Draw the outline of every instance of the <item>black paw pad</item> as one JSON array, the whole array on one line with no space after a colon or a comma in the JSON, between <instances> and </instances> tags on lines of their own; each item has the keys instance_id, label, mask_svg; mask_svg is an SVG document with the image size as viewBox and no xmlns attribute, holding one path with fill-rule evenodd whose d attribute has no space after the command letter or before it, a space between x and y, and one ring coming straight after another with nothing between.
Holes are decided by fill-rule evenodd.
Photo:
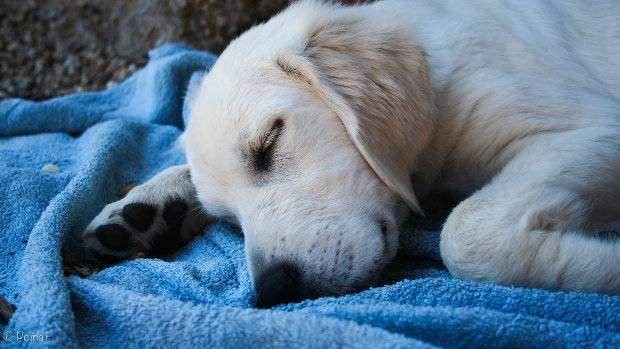
<instances>
[{"instance_id":1,"label":"black paw pad","mask_svg":"<svg viewBox=\"0 0 620 349\"><path fill-rule=\"evenodd\" d=\"M188 205L182 201L176 200L165 204L162 216L168 228L160 235L154 237L153 245L154 247L150 252L155 256L163 256L168 255L177 251L182 247L183 241L180 233L183 220L189 209Z\"/></svg>"},{"instance_id":2,"label":"black paw pad","mask_svg":"<svg viewBox=\"0 0 620 349\"><path fill-rule=\"evenodd\" d=\"M125 221L134 228L140 231L146 231L152 224L156 215L157 211L156 207L148 204L142 203L132 203L123 207L121 214Z\"/></svg>"},{"instance_id":3,"label":"black paw pad","mask_svg":"<svg viewBox=\"0 0 620 349\"><path fill-rule=\"evenodd\" d=\"M108 225L103 225L97 228L95 233L97 238L102 245L113 250L123 250L128 248L130 243L130 232L123 227L117 224L106 224Z\"/></svg>"},{"instance_id":4,"label":"black paw pad","mask_svg":"<svg viewBox=\"0 0 620 349\"><path fill-rule=\"evenodd\" d=\"M182 223L185 216L188 211L188 205L181 201L172 201L165 204L164 209L162 216L167 226L169 232L174 234L180 236L180 232Z\"/></svg>"}]
</instances>

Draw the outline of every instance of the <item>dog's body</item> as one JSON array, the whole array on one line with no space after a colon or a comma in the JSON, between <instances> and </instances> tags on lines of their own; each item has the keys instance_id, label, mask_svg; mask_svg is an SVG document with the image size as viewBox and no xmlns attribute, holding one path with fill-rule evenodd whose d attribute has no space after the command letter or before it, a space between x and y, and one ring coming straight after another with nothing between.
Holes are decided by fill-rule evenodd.
<instances>
[{"instance_id":1,"label":"dog's body","mask_svg":"<svg viewBox=\"0 0 620 349\"><path fill-rule=\"evenodd\" d=\"M438 189L467 198L454 209L443 228L441 246L443 260L452 273L462 278L545 288L620 293L620 241L609 233L606 240L598 232L612 228L620 219L620 75L617 66L620 55L620 5L536 2L387 1L349 8L304 1L243 35L228 47L206 78L192 103L192 115L184 139L189 165L169 171L188 206L196 206L194 194L212 215L230 217L244 229L248 260L260 297L262 284L279 282L314 291L285 295L275 286L279 298L266 304L308 296L351 291L371 278L392 258L396 250L400 199L420 213L417 198ZM86 244L98 253L126 257L137 250L152 249L152 239L136 238L135 226L124 224L132 214L124 212L129 203L150 202L152 216L163 216L161 207L171 194L158 196L138 186L124 199L108 206L87 228ZM166 230L163 217L143 231L156 235ZM121 244L104 243L109 232L120 237ZM97 228L112 223L125 228L101 230Z\"/></svg>"}]
</instances>

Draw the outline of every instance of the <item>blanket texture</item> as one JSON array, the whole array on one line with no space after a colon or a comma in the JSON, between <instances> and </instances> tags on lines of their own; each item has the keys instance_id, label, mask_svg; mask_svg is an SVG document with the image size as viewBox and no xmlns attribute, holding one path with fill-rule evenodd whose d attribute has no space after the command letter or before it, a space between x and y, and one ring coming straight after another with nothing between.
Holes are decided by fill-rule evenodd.
<instances>
[{"instance_id":1,"label":"blanket texture","mask_svg":"<svg viewBox=\"0 0 620 349\"><path fill-rule=\"evenodd\" d=\"M116 191L130 183L142 182L164 168L184 162L183 154L173 146L183 127L187 112L184 96L217 59L213 56L178 45L166 45L151 52L149 65L124 82L103 92L79 93L42 102L11 99L0 102L0 292L17 310L4 329L0 344L7 346L32 345L58 347L271 347L620 347L620 297L496 286L463 281L450 277L438 257L438 229L442 216L412 220L403 227L401 251L384 275L384 286L341 297L328 297L264 310L251 308L253 293L243 254L243 237L237 229L220 221L168 260L142 259L127 261L84 278L62 276L62 253L79 254L79 236L86 225L106 203L117 200Z\"/></svg>"}]
</instances>

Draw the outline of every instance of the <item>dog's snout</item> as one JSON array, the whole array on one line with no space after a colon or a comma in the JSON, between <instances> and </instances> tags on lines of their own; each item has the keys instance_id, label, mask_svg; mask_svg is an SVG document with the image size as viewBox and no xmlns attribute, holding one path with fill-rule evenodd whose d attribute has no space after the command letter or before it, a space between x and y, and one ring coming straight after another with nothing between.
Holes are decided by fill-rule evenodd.
<instances>
[{"instance_id":1,"label":"dog's snout","mask_svg":"<svg viewBox=\"0 0 620 349\"><path fill-rule=\"evenodd\" d=\"M269 268L260 274L255 284L256 295L256 306L260 308L268 308L280 304L301 300L300 274L297 268L287 263L279 263Z\"/></svg>"}]
</instances>

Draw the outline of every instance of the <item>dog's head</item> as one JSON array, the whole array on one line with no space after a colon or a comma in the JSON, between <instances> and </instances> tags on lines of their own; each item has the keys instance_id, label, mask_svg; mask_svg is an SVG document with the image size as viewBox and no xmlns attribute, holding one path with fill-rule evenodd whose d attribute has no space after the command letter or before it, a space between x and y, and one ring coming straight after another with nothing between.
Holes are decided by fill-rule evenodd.
<instances>
[{"instance_id":1,"label":"dog's head","mask_svg":"<svg viewBox=\"0 0 620 349\"><path fill-rule=\"evenodd\" d=\"M258 293L258 303L265 306L312 296L346 293L368 284L395 255L397 247L397 206L403 202L416 212L420 210L410 182L410 173L416 171L416 157L427 144L432 128L433 101L428 71L423 52L397 27L373 21L355 10L310 2L295 5L265 24L252 29L233 42L223 53L204 81L192 104L190 123L183 138L198 197L211 214L226 217L239 224L244 232L247 261Z\"/></svg>"}]
</instances>

